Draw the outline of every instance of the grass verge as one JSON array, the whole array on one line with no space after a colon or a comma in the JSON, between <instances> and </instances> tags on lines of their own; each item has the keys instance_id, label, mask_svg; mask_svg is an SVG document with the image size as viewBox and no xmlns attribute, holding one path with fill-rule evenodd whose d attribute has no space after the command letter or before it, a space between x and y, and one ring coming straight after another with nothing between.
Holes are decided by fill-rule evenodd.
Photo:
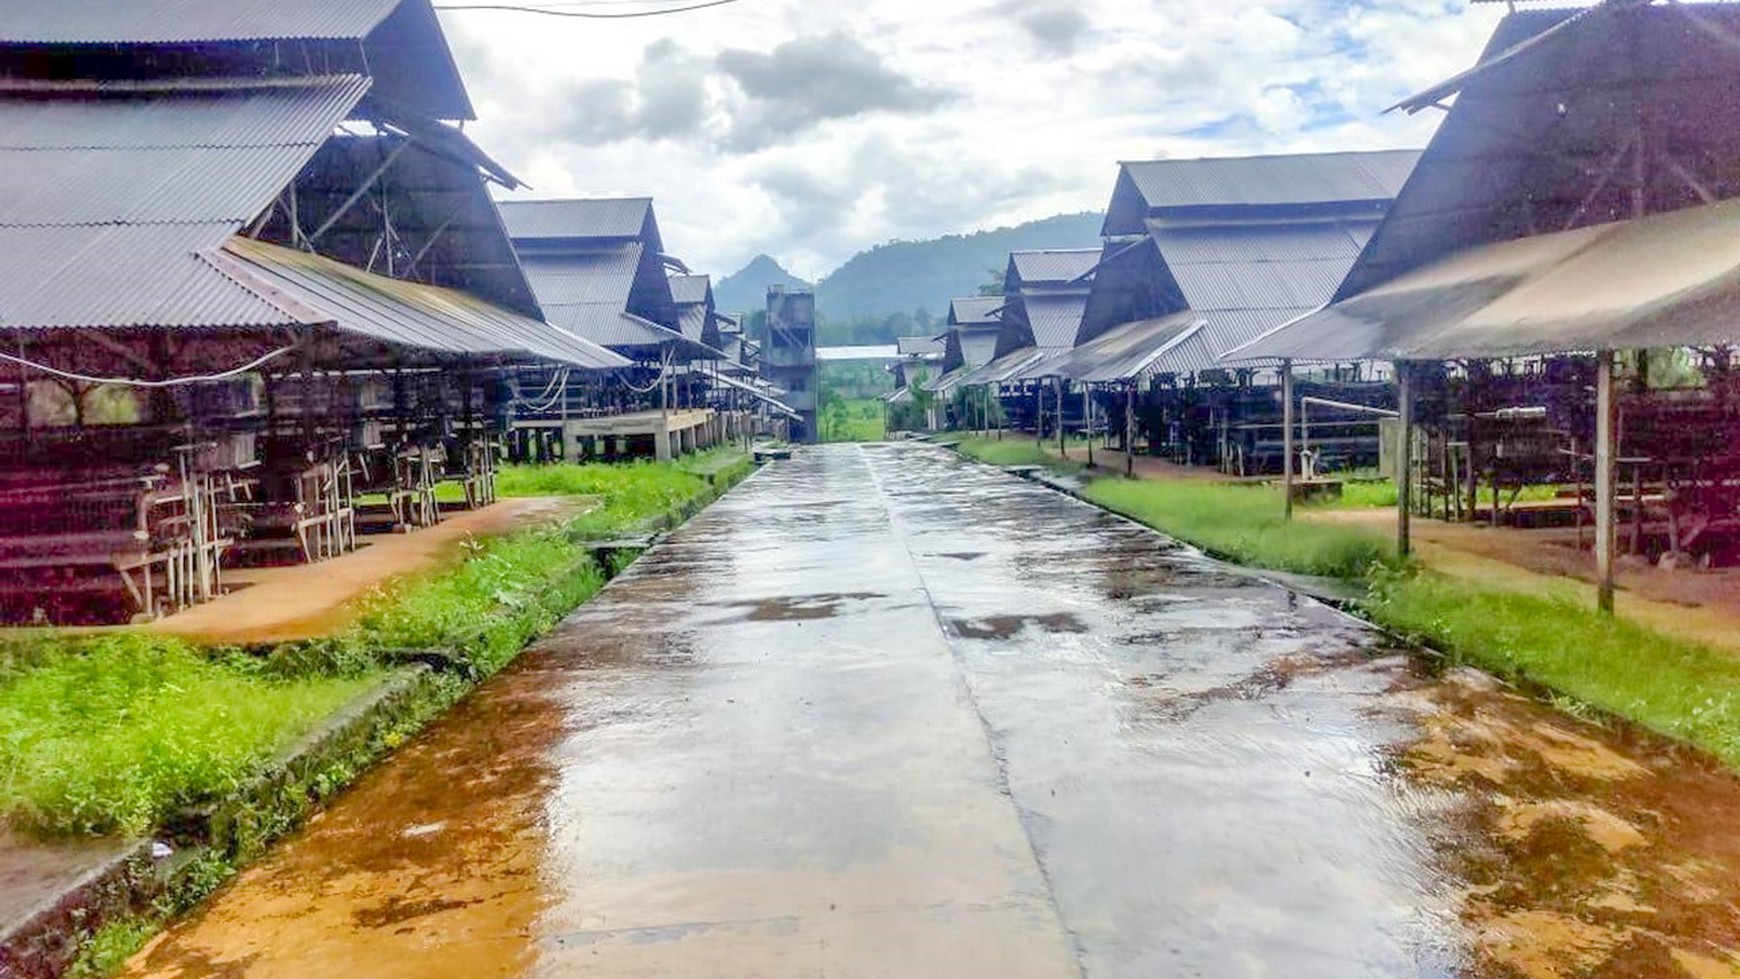
<instances>
[{"instance_id":1,"label":"grass verge","mask_svg":"<svg viewBox=\"0 0 1740 979\"><path fill-rule=\"evenodd\" d=\"M1600 712L1627 719L1657 733L1697 746L1740 769L1740 661L1723 651L1672 637L1621 618L1609 618L1570 600L1486 587L1424 569L1402 574L1376 576L1361 611L1385 629L1443 652L1451 661L1547 689Z\"/></svg>"},{"instance_id":2,"label":"grass verge","mask_svg":"<svg viewBox=\"0 0 1740 979\"><path fill-rule=\"evenodd\" d=\"M1089 484L1084 495L1092 502L1237 563L1300 574L1345 578L1363 578L1374 565L1392 568L1399 565L1393 544L1381 535L1364 528L1285 521L1281 494L1270 487L1177 482L1104 479Z\"/></svg>"},{"instance_id":3,"label":"grass verge","mask_svg":"<svg viewBox=\"0 0 1740 979\"><path fill-rule=\"evenodd\" d=\"M391 583L368 597L355 627L335 639L284 645L265 655L197 647L176 639L127 632L94 637L39 636L0 647L0 814L11 824L45 835L136 835L149 832L178 811L232 794L277 754L384 680L405 651L439 650L458 661L465 681L489 676L512 660L525 645L602 588L612 570L598 566L588 542L640 531L709 497L716 481L741 474L747 462L720 452L686 463L709 471L703 476L675 464L596 465L507 470L501 475L508 495L585 495L598 504L566 525L535 528L468 544L458 565Z\"/></svg>"},{"instance_id":4,"label":"grass verge","mask_svg":"<svg viewBox=\"0 0 1740 979\"><path fill-rule=\"evenodd\" d=\"M962 454L987 464L999 466L1038 466L1059 472L1075 472L1086 468L1084 461L1065 460L1040 447L1031 439L1017 435L1002 439L982 437L970 437L959 440L954 447ZM1079 449L1085 453L1085 443L1079 443Z\"/></svg>"},{"instance_id":5,"label":"grass verge","mask_svg":"<svg viewBox=\"0 0 1740 979\"><path fill-rule=\"evenodd\" d=\"M268 662L238 653L207 653L175 640L139 635L111 635L46 653L38 664L0 686L0 801L13 825L51 834L143 834L176 808L201 796L237 786L280 748L303 735L380 679L378 668L297 678L276 675Z\"/></svg>"}]
</instances>

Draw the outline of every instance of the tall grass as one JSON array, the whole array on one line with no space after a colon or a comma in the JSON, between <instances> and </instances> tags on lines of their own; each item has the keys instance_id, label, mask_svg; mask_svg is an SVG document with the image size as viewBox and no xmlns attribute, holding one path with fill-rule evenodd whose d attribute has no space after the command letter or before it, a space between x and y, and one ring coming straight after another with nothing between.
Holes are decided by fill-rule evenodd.
<instances>
[{"instance_id":1,"label":"tall grass","mask_svg":"<svg viewBox=\"0 0 1740 979\"><path fill-rule=\"evenodd\" d=\"M1740 662L1729 654L1662 634L1623 619L1597 615L1587 606L1560 599L1491 588L1429 572L1378 577L1364 611L1378 624L1441 649L1453 659L1505 677L1530 681L1709 751L1740 768Z\"/></svg>"},{"instance_id":2,"label":"tall grass","mask_svg":"<svg viewBox=\"0 0 1740 979\"><path fill-rule=\"evenodd\" d=\"M1085 494L1093 502L1235 562L1295 573L1355 579L1364 577L1374 565L1392 565L1398 562L1393 544L1384 536L1363 528L1285 521L1282 494L1273 488L1206 483L1107 479L1090 484Z\"/></svg>"},{"instance_id":3,"label":"tall grass","mask_svg":"<svg viewBox=\"0 0 1740 979\"><path fill-rule=\"evenodd\" d=\"M180 808L234 791L275 754L386 678L391 653L434 648L457 653L472 677L486 676L507 665L528 642L601 589L606 577L586 542L629 531L698 498L710 487L707 479L667 464L510 469L502 474L509 495L577 494L596 498L598 506L566 526L531 529L467 545L459 564L392 583L366 598L355 628L333 640L284 646L265 658L195 647L175 639L126 633L93 639L36 638L0 646L0 813L17 825L48 834L144 834ZM701 462L727 468L734 463L722 455Z\"/></svg>"},{"instance_id":4,"label":"tall grass","mask_svg":"<svg viewBox=\"0 0 1740 979\"><path fill-rule=\"evenodd\" d=\"M37 664L0 684L0 805L14 824L51 834L144 833L171 811L214 793L237 787L275 753L379 681L378 671L289 679L273 675L264 662L237 655L212 656L174 639L116 634L42 655Z\"/></svg>"}]
</instances>

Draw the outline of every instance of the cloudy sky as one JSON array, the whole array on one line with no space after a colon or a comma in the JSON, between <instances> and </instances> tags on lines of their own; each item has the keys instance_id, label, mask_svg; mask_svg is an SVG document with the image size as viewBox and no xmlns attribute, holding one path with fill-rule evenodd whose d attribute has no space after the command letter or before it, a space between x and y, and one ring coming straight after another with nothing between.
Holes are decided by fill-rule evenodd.
<instances>
[{"instance_id":1,"label":"cloudy sky","mask_svg":"<svg viewBox=\"0 0 1740 979\"><path fill-rule=\"evenodd\" d=\"M1500 11L1461 0L818 0L743 0L730 6L679 15L619 21L575 20L495 12L443 12L442 17L482 118L468 131L534 188L525 197L653 195L668 246L698 268L724 275L765 251L812 280L874 243L997 227L1062 212L1104 209L1121 159L1423 146L1437 116L1380 115L1387 105L1474 62ZM567 0L564 9L618 11L672 4L672 0Z\"/></svg>"}]
</instances>

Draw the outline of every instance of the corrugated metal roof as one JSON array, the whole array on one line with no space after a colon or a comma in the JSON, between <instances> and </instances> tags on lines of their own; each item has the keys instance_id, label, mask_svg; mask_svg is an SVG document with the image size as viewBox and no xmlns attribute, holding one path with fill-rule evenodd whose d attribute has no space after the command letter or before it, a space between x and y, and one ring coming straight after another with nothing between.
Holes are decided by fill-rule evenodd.
<instances>
[{"instance_id":1,"label":"corrugated metal roof","mask_svg":"<svg viewBox=\"0 0 1740 979\"><path fill-rule=\"evenodd\" d=\"M651 198L500 201L500 207L510 235L517 240L574 240L639 238L646 225L653 203Z\"/></svg>"},{"instance_id":2,"label":"corrugated metal roof","mask_svg":"<svg viewBox=\"0 0 1740 979\"><path fill-rule=\"evenodd\" d=\"M1098 265L1101 255L1101 248L1088 249L1026 251L1012 252L1011 260L1023 285L1046 283L1069 283L1086 275Z\"/></svg>"},{"instance_id":3,"label":"corrugated metal roof","mask_svg":"<svg viewBox=\"0 0 1740 979\"><path fill-rule=\"evenodd\" d=\"M1178 227L1150 221L1150 231L1190 308L1208 322L1203 341L1218 355L1328 302L1356 259L1376 222L1295 223L1285 222Z\"/></svg>"},{"instance_id":4,"label":"corrugated metal roof","mask_svg":"<svg viewBox=\"0 0 1740 979\"><path fill-rule=\"evenodd\" d=\"M897 337L896 344L898 355L906 357L925 357L943 354L945 348L943 343L934 337Z\"/></svg>"},{"instance_id":5,"label":"corrugated metal roof","mask_svg":"<svg viewBox=\"0 0 1740 979\"><path fill-rule=\"evenodd\" d=\"M682 339L682 335L607 304L547 305L543 308L551 323L600 346L615 349L658 346L668 342Z\"/></svg>"},{"instance_id":6,"label":"corrugated metal roof","mask_svg":"<svg viewBox=\"0 0 1740 979\"><path fill-rule=\"evenodd\" d=\"M995 326L1000 324L1000 320L994 313L1005 305L1007 301L1001 295L992 297L972 297L951 300L949 324L954 326L987 325Z\"/></svg>"},{"instance_id":7,"label":"corrugated metal roof","mask_svg":"<svg viewBox=\"0 0 1740 979\"><path fill-rule=\"evenodd\" d=\"M171 44L206 41L296 39L363 39L387 18L402 0L151 0L7 0L4 19L0 19L0 43L81 44Z\"/></svg>"},{"instance_id":8,"label":"corrugated metal roof","mask_svg":"<svg viewBox=\"0 0 1740 979\"><path fill-rule=\"evenodd\" d=\"M629 366L629 361L567 332L499 308L463 292L378 276L321 256L236 237L208 258L247 286L254 280L287 294L296 303L322 313L339 329L395 344L448 353L489 354L519 352L588 369L611 369Z\"/></svg>"},{"instance_id":9,"label":"corrugated metal roof","mask_svg":"<svg viewBox=\"0 0 1740 979\"><path fill-rule=\"evenodd\" d=\"M293 83L164 84L0 88L0 226L233 222L236 226L260 213L293 178L369 89L367 78L350 76Z\"/></svg>"},{"instance_id":10,"label":"corrugated metal roof","mask_svg":"<svg viewBox=\"0 0 1740 979\"><path fill-rule=\"evenodd\" d=\"M198 254L219 247L291 181L367 91L369 81L357 76L287 82L247 80L4 86L0 93L0 278L0 322L19 328L90 327L253 327L293 322L285 314L220 274Z\"/></svg>"},{"instance_id":11,"label":"corrugated metal roof","mask_svg":"<svg viewBox=\"0 0 1740 979\"><path fill-rule=\"evenodd\" d=\"M1218 352L1209 345L1205 329L1190 334L1158 358L1150 367L1146 374L1149 378L1170 375L1190 375L1209 370L1223 369L1227 366L1219 361Z\"/></svg>"},{"instance_id":12,"label":"corrugated metal roof","mask_svg":"<svg viewBox=\"0 0 1740 979\"><path fill-rule=\"evenodd\" d=\"M645 246L640 241L582 251L552 253L522 252L522 264L547 320L599 345L612 348L653 346L685 336L627 312ZM700 333L689 339L700 341Z\"/></svg>"},{"instance_id":13,"label":"corrugated metal roof","mask_svg":"<svg viewBox=\"0 0 1740 979\"><path fill-rule=\"evenodd\" d=\"M1026 368L1046 357L1046 353L1035 347L1026 347L1011 352L983 366L972 371L958 383L967 386L977 386L999 384L1019 374Z\"/></svg>"},{"instance_id":14,"label":"corrugated metal roof","mask_svg":"<svg viewBox=\"0 0 1740 979\"><path fill-rule=\"evenodd\" d=\"M626 310L643 254L643 246L636 241L615 247L583 252L566 252L558 254L522 253L521 262L540 305L545 307L592 303L613 305L616 311Z\"/></svg>"},{"instance_id":15,"label":"corrugated metal roof","mask_svg":"<svg viewBox=\"0 0 1740 979\"><path fill-rule=\"evenodd\" d=\"M706 304L711 295L711 284L710 277L706 275L673 275L669 277L674 301L680 305Z\"/></svg>"},{"instance_id":16,"label":"corrugated metal roof","mask_svg":"<svg viewBox=\"0 0 1740 979\"><path fill-rule=\"evenodd\" d=\"M690 304L684 306L679 312L679 329L685 338L703 343L708 316L705 306Z\"/></svg>"},{"instance_id":17,"label":"corrugated metal roof","mask_svg":"<svg viewBox=\"0 0 1740 979\"><path fill-rule=\"evenodd\" d=\"M1333 153L1127 162L1122 165L1151 210L1188 207L1317 204L1365 201L1389 201L1397 196L1422 154L1417 150Z\"/></svg>"},{"instance_id":18,"label":"corrugated metal roof","mask_svg":"<svg viewBox=\"0 0 1740 979\"><path fill-rule=\"evenodd\" d=\"M1061 295L1032 295L1022 300L1035 345L1044 350L1052 350L1074 347L1089 297L1085 293Z\"/></svg>"},{"instance_id":19,"label":"corrugated metal roof","mask_svg":"<svg viewBox=\"0 0 1740 979\"><path fill-rule=\"evenodd\" d=\"M1413 269L1467 248L1537 233L1635 217L1630 147L1641 123L1648 160L1643 197L1648 214L1701 205L1702 197L1676 168L1719 201L1740 196L1740 172L1731 163L1740 158L1740 72L1736 72L1734 38L1740 34L1740 5L1729 3L1670 4L1606 3L1578 10L1520 10L1507 15L1494 32L1482 60L1488 67L1458 78L1455 102L1366 252L1336 295L1339 299L1362 293ZM1511 58L1488 62L1551 31L1549 38ZM1554 31L1575 16L1577 24Z\"/></svg>"},{"instance_id":20,"label":"corrugated metal roof","mask_svg":"<svg viewBox=\"0 0 1740 979\"><path fill-rule=\"evenodd\" d=\"M96 328L244 328L294 325L296 319L228 278L199 256L200 251L221 245L234 228L228 223L194 225L0 228L0 326L23 329Z\"/></svg>"},{"instance_id":21,"label":"corrugated metal roof","mask_svg":"<svg viewBox=\"0 0 1740 979\"><path fill-rule=\"evenodd\" d=\"M1740 343L1740 199L1629 221L1497 243L1468 249L1296 321L1228 354L1229 359L1291 358L1305 360L1436 360Z\"/></svg>"},{"instance_id":22,"label":"corrugated metal roof","mask_svg":"<svg viewBox=\"0 0 1740 979\"><path fill-rule=\"evenodd\" d=\"M1082 345L1025 372L1030 377L1057 376L1089 384L1126 382L1151 376L1155 364L1165 354L1188 337L1201 332L1204 322L1196 313L1187 311L1166 317L1123 324Z\"/></svg>"}]
</instances>

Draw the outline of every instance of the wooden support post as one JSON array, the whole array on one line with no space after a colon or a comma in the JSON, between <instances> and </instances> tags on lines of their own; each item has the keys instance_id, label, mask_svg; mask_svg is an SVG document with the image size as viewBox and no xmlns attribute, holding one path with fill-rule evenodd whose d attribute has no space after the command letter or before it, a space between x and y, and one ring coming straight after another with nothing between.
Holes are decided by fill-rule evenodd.
<instances>
[{"instance_id":1,"label":"wooden support post","mask_svg":"<svg viewBox=\"0 0 1740 979\"><path fill-rule=\"evenodd\" d=\"M1090 468L1094 467L1093 426L1092 401L1090 393L1084 385L1083 396L1083 409L1084 423L1087 439L1087 463Z\"/></svg>"},{"instance_id":2,"label":"wooden support post","mask_svg":"<svg viewBox=\"0 0 1740 979\"><path fill-rule=\"evenodd\" d=\"M1053 378L1054 394L1057 416L1057 431L1058 445L1061 457L1067 459L1066 428L1064 422L1064 405L1062 384L1060 378Z\"/></svg>"},{"instance_id":3,"label":"wooden support post","mask_svg":"<svg viewBox=\"0 0 1740 979\"><path fill-rule=\"evenodd\" d=\"M1398 442L1395 455L1397 497L1397 552L1404 558L1411 554L1413 415L1414 401L1412 363L1396 362L1398 384Z\"/></svg>"},{"instance_id":4,"label":"wooden support post","mask_svg":"<svg viewBox=\"0 0 1740 979\"><path fill-rule=\"evenodd\" d=\"M1135 397L1137 382L1132 381L1127 389L1125 415L1124 447L1126 458L1126 478L1134 478Z\"/></svg>"},{"instance_id":5,"label":"wooden support post","mask_svg":"<svg viewBox=\"0 0 1740 979\"><path fill-rule=\"evenodd\" d=\"M1598 353L1596 400L1595 490L1596 498L1595 557L1599 582L1598 605L1602 612L1610 614L1614 611L1615 585L1616 501L1616 460L1614 398L1614 355L1610 350Z\"/></svg>"},{"instance_id":6,"label":"wooden support post","mask_svg":"<svg viewBox=\"0 0 1740 979\"><path fill-rule=\"evenodd\" d=\"M1284 519L1291 521L1293 517L1295 484L1295 461L1294 372L1291 360L1283 360L1281 370L1283 410L1283 453Z\"/></svg>"},{"instance_id":7,"label":"wooden support post","mask_svg":"<svg viewBox=\"0 0 1740 979\"><path fill-rule=\"evenodd\" d=\"M1036 387L1035 429L1036 449L1044 450L1044 394L1045 390L1043 382Z\"/></svg>"}]
</instances>

